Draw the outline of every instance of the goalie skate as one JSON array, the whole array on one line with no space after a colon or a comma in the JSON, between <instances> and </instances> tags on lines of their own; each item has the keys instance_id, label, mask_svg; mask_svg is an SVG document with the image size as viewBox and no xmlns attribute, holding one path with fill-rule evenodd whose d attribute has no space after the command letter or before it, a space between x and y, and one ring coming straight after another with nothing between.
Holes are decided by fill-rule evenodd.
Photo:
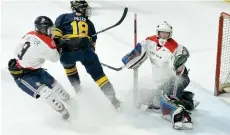
<instances>
[{"instance_id":1,"label":"goalie skate","mask_svg":"<svg viewBox=\"0 0 230 135\"><path fill-rule=\"evenodd\" d=\"M142 111L150 112L154 112L159 113L161 112L160 107L157 107L153 105L139 104L135 107L138 109Z\"/></svg>"}]
</instances>

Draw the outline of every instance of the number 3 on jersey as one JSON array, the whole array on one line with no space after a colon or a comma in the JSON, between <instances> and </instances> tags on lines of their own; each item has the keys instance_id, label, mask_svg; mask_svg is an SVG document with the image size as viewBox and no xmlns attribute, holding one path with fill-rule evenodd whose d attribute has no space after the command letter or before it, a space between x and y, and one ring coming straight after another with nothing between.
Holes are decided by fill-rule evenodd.
<instances>
[{"instance_id":1,"label":"number 3 on jersey","mask_svg":"<svg viewBox=\"0 0 230 135\"><path fill-rule=\"evenodd\" d=\"M88 24L86 22L82 21L76 22L78 21L74 21L71 23L73 30L73 34L76 35L80 35L86 37L84 36L88 36Z\"/></svg>"},{"instance_id":2,"label":"number 3 on jersey","mask_svg":"<svg viewBox=\"0 0 230 135\"><path fill-rule=\"evenodd\" d=\"M25 42L25 45L24 43L23 47L21 51L21 54L18 54L18 57L21 61L25 53L28 49L30 46L30 42Z\"/></svg>"}]
</instances>

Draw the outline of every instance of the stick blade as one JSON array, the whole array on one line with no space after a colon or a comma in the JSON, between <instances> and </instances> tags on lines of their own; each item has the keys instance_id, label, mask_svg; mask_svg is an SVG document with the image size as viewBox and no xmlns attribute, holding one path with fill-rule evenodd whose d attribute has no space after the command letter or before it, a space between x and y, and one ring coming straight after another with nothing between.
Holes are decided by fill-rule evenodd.
<instances>
[{"instance_id":1,"label":"stick blade","mask_svg":"<svg viewBox=\"0 0 230 135\"><path fill-rule=\"evenodd\" d=\"M121 18L117 24L118 26L121 22L122 23L126 16L128 12L128 7L125 7L123 14Z\"/></svg>"}]
</instances>

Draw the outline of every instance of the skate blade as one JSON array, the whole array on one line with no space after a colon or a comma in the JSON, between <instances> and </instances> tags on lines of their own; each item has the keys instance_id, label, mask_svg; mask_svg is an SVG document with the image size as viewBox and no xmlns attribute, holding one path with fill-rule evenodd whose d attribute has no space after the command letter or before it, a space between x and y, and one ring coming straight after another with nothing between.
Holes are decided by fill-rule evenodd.
<instances>
[{"instance_id":1,"label":"skate blade","mask_svg":"<svg viewBox=\"0 0 230 135\"><path fill-rule=\"evenodd\" d=\"M113 106L117 112L122 112L122 111L124 108L123 109L124 105L123 107L123 101L120 101L120 104L116 106Z\"/></svg>"},{"instance_id":2,"label":"skate blade","mask_svg":"<svg viewBox=\"0 0 230 135\"><path fill-rule=\"evenodd\" d=\"M63 119L67 120L70 116L69 112L65 109L62 111L61 110L61 114L63 118Z\"/></svg>"},{"instance_id":3,"label":"skate blade","mask_svg":"<svg viewBox=\"0 0 230 135\"><path fill-rule=\"evenodd\" d=\"M161 113L161 109L147 109L146 112L150 112Z\"/></svg>"},{"instance_id":4,"label":"skate blade","mask_svg":"<svg viewBox=\"0 0 230 135\"><path fill-rule=\"evenodd\" d=\"M80 93L82 88L80 87L82 86L75 86L73 87L77 95L78 94Z\"/></svg>"}]
</instances>

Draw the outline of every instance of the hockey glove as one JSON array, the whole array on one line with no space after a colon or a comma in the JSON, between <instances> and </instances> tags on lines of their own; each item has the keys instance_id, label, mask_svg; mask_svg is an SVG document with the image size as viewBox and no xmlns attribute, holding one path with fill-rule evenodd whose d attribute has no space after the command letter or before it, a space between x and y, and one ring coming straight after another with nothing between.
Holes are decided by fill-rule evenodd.
<instances>
[{"instance_id":1,"label":"hockey glove","mask_svg":"<svg viewBox=\"0 0 230 135\"><path fill-rule=\"evenodd\" d=\"M54 26L51 30L52 37L55 38L61 38L63 35L61 30L55 27Z\"/></svg>"},{"instance_id":2,"label":"hockey glove","mask_svg":"<svg viewBox=\"0 0 230 135\"><path fill-rule=\"evenodd\" d=\"M187 61L187 59L188 59L190 55L189 56L189 51L184 46L180 46L182 47L179 47L177 51L174 55L173 57L172 55L171 62L172 65L170 66L172 67L174 71L175 71L179 70L177 69L184 65Z\"/></svg>"},{"instance_id":3,"label":"hockey glove","mask_svg":"<svg viewBox=\"0 0 230 135\"><path fill-rule=\"evenodd\" d=\"M186 63L187 61L187 56L183 55L177 55L179 56L175 56L175 59L173 65L174 70L177 71L179 67L180 67Z\"/></svg>"}]
</instances>

